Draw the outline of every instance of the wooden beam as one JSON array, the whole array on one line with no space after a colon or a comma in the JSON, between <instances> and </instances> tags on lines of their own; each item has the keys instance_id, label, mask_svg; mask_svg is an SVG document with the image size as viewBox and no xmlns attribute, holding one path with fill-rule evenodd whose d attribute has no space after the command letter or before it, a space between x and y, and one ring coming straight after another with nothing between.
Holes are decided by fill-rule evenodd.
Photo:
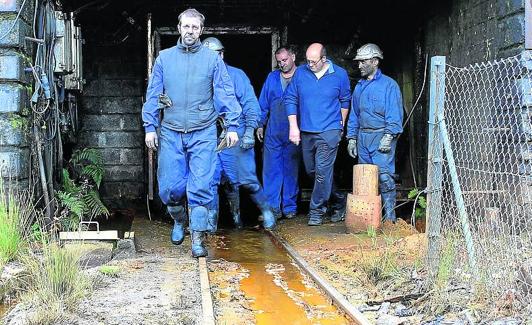
<instances>
[{"instance_id":1,"label":"wooden beam","mask_svg":"<svg viewBox=\"0 0 532 325\"><path fill-rule=\"evenodd\" d=\"M60 232L59 235L60 240L117 240L119 239L118 235L118 231L114 230L108 230L106 231L87 231L65 232Z\"/></svg>"},{"instance_id":2,"label":"wooden beam","mask_svg":"<svg viewBox=\"0 0 532 325\"><path fill-rule=\"evenodd\" d=\"M202 309L203 319L202 324L209 325L215 325L215 322L212 299L208 274L208 270L205 257L200 257L198 260L199 265L200 281L202 301Z\"/></svg>"}]
</instances>

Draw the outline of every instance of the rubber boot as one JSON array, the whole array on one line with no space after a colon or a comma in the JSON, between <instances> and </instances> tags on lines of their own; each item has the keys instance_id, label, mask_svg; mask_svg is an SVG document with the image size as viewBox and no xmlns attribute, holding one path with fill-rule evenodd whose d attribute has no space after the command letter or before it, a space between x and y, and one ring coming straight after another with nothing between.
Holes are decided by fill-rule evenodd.
<instances>
[{"instance_id":1,"label":"rubber boot","mask_svg":"<svg viewBox=\"0 0 532 325\"><path fill-rule=\"evenodd\" d=\"M239 189L238 185L233 184L229 184L226 186L224 188L228 201L232 218L235 228L239 229L243 229L243 224L240 213L240 204Z\"/></svg>"},{"instance_id":2,"label":"rubber boot","mask_svg":"<svg viewBox=\"0 0 532 325\"><path fill-rule=\"evenodd\" d=\"M250 192L250 196L252 200L257 206L260 210L262 214L262 223L264 228L268 230L274 229L276 225L276 218L272 210L266 202L267 202L266 198L262 189L259 184L249 184L243 186Z\"/></svg>"},{"instance_id":3,"label":"rubber boot","mask_svg":"<svg viewBox=\"0 0 532 325\"><path fill-rule=\"evenodd\" d=\"M215 209L210 209L209 212L207 223L207 232L212 234L216 233L217 229L218 217L218 211Z\"/></svg>"},{"instance_id":4,"label":"rubber boot","mask_svg":"<svg viewBox=\"0 0 532 325\"><path fill-rule=\"evenodd\" d=\"M311 226L317 226L322 225L323 221L323 220L322 216L315 214L309 214L309 218L308 225Z\"/></svg>"},{"instance_id":5,"label":"rubber boot","mask_svg":"<svg viewBox=\"0 0 532 325\"><path fill-rule=\"evenodd\" d=\"M174 226L171 233L171 242L176 245L180 245L183 241L185 236L185 229L186 213L185 208L181 205L174 206L168 206L167 208L169 213L174 220Z\"/></svg>"},{"instance_id":6,"label":"rubber boot","mask_svg":"<svg viewBox=\"0 0 532 325\"><path fill-rule=\"evenodd\" d=\"M396 216L395 210L396 196L396 192L397 191L393 190L385 193L381 193L382 200L385 214L384 217L385 222L386 220L390 221L394 223L397 221Z\"/></svg>"},{"instance_id":7,"label":"rubber boot","mask_svg":"<svg viewBox=\"0 0 532 325\"><path fill-rule=\"evenodd\" d=\"M205 236L205 232L196 231L192 231L191 237L192 243L191 252L192 250L192 255L194 258L203 257L207 256L208 254L207 250L204 245Z\"/></svg>"}]
</instances>

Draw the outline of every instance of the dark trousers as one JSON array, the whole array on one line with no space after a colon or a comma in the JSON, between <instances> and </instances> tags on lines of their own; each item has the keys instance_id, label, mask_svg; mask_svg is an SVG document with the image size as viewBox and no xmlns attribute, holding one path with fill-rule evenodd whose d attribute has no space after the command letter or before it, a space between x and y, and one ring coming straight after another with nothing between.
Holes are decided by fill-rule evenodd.
<instances>
[{"instance_id":1,"label":"dark trousers","mask_svg":"<svg viewBox=\"0 0 532 325\"><path fill-rule=\"evenodd\" d=\"M337 202L343 199L338 197L339 193L333 190L333 174L334 164L336 157L341 136L341 130L330 130L319 133L314 133L302 132L301 134L303 159L306 172L314 181L314 185L311 197L309 216L314 216L323 217L327 210L327 204L332 192L334 197L332 201Z\"/></svg>"}]
</instances>

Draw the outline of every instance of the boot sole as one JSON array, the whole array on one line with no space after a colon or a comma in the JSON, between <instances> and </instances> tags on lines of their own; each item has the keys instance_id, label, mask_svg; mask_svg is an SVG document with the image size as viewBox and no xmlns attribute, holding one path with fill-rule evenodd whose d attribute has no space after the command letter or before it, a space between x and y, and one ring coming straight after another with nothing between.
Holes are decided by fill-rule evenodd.
<instances>
[{"instance_id":1,"label":"boot sole","mask_svg":"<svg viewBox=\"0 0 532 325\"><path fill-rule=\"evenodd\" d=\"M181 245L183 243L184 239L180 241L175 241L171 240L172 244L177 245Z\"/></svg>"}]
</instances>

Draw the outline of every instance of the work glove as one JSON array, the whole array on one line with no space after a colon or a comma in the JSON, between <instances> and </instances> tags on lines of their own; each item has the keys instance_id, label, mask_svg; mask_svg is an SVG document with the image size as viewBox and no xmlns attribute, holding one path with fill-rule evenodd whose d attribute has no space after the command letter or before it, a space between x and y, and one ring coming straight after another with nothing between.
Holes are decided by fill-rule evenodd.
<instances>
[{"instance_id":1,"label":"work glove","mask_svg":"<svg viewBox=\"0 0 532 325\"><path fill-rule=\"evenodd\" d=\"M354 139L349 139L348 146L347 151L348 149L348 153L352 158L356 158L357 156L357 140L353 138Z\"/></svg>"},{"instance_id":2,"label":"work glove","mask_svg":"<svg viewBox=\"0 0 532 325\"><path fill-rule=\"evenodd\" d=\"M240 147L245 150L249 149L254 147L255 143L254 132L254 128L250 127L246 127L245 132L241 140Z\"/></svg>"},{"instance_id":3,"label":"work glove","mask_svg":"<svg viewBox=\"0 0 532 325\"><path fill-rule=\"evenodd\" d=\"M384 134L380 141L379 148L378 146L378 151L382 153L386 153L390 152L391 148L392 140L394 139L393 135L389 134Z\"/></svg>"},{"instance_id":4,"label":"work glove","mask_svg":"<svg viewBox=\"0 0 532 325\"><path fill-rule=\"evenodd\" d=\"M158 98L158 108L160 109L164 109L172 106L172 102L168 95L164 94L160 94Z\"/></svg>"}]
</instances>

